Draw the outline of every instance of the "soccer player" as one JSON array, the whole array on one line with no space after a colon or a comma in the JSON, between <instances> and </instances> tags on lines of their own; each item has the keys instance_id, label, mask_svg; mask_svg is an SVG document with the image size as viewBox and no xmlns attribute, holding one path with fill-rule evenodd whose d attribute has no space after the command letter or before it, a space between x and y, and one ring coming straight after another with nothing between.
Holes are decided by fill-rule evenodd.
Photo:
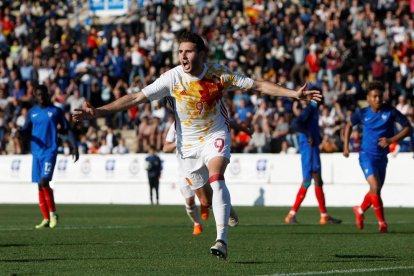
<instances>
[{"instance_id":1,"label":"soccer player","mask_svg":"<svg viewBox=\"0 0 414 276\"><path fill-rule=\"evenodd\" d=\"M179 48L178 52L180 64L163 74L151 84L143 88L141 92L127 95L99 108L95 108L86 103L84 108L76 110L73 116L76 121L95 118L128 109L147 100L157 100L167 96L172 96L174 100L177 135L177 151L181 159L186 181L194 191L207 189L205 183L209 183L213 191L212 200L212 207L216 223L217 237L215 242L210 249L211 254L223 258L227 258L227 236L231 205L230 194L225 183L224 174L230 159L230 128L223 93L231 89L254 90L272 96L281 96L318 101L321 97L320 91L305 91L305 85L297 91L284 88L268 81L257 81L242 75L230 71L222 65L204 63L207 53L203 39L196 34L189 32L183 32L178 38Z\"/></svg>"},{"instance_id":2,"label":"soccer player","mask_svg":"<svg viewBox=\"0 0 414 276\"><path fill-rule=\"evenodd\" d=\"M182 173L182 166L180 163L181 159L177 155L178 167L178 178L180 190L181 193L185 199L185 208L188 216L193 223L193 235L200 235L203 231L202 225L199 212L197 206L195 202L195 194L186 181ZM163 147L163 151L167 153L175 151L176 145L176 136L175 123L172 123L165 138L165 142ZM208 218L208 208L204 208L204 210L207 210L207 218L204 213L204 219Z\"/></svg>"},{"instance_id":3,"label":"soccer player","mask_svg":"<svg viewBox=\"0 0 414 276\"><path fill-rule=\"evenodd\" d=\"M349 140L352 127L361 124L363 127L361 150L359 154L359 162L366 179L369 185L369 190L360 206L355 206L353 210L356 217L356 224L358 229L362 230L364 226L364 213L372 204L379 223L379 232L384 233L388 232L388 227L384 215L383 203L381 197L381 190L383 186L385 178L388 159L389 147L390 144L403 138L410 134L411 127L406 117L395 108L383 103L383 86L379 81L374 81L367 84L367 101L369 106L358 110L351 116L351 122L348 122L345 128L343 155L347 158L349 155ZM394 133L395 121L403 128L398 133Z\"/></svg>"},{"instance_id":4,"label":"soccer player","mask_svg":"<svg viewBox=\"0 0 414 276\"><path fill-rule=\"evenodd\" d=\"M43 219L40 224L36 225L36 229L40 229L48 227L55 228L58 222L58 217L55 204L53 191L49 185L52 178L57 157L58 143L58 126L60 126L59 131L64 134L67 134L68 140L71 144L72 155L75 163L79 158L78 148L72 131L66 119L62 110L51 103L51 96L48 91L47 87L43 85L39 85L35 90L35 94L38 104L30 110L25 123L21 131L23 135L30 136L31 145L31 149L33 157L32 164L32 182L38 183L38 192L40 209L43 215Z\"/></svg>"},{"instance_id":5,"label":"soccer player","mask_svg":"<svg viewBox=\"0 0 414 276\"><path fill-rule=\"evenodd\" d=\"M149 148L149 153L147 157L145 158L147 174L150 188L150 201L152 206L153 204L153 190L155 190L156 202L157 206L159 203L159 181L161 174L162 168L162 164L161 160L157 154L156 155L156 150L154 145L150 145Z\"/></svg>"},{"instance_id":6,"label":"soccer player","mask_svg":"<svg viewBox=\"0 0 414 276\"><path fill-rule=\"evenodd\" d=\"M304 107L297 118L295 118L292 126L298 130L299 150L301 155L302 173L303 178L301 186L297 194L295 202L285 219L285 224L294 224L298 223L296 215L301 204L305 197L312 180L313 179L315 186L315 192L319 207L320 213L320 225L331 224L340 224L342 221L329 216L325 204L325 198L323 190L323 181L321 175L321 163L319 145L321 142L319 123L319 113L317 103L313 102L307 103L302 101L302 106ZM293 104L296 106L296 102Z\"/></svg>"}]
</instances>

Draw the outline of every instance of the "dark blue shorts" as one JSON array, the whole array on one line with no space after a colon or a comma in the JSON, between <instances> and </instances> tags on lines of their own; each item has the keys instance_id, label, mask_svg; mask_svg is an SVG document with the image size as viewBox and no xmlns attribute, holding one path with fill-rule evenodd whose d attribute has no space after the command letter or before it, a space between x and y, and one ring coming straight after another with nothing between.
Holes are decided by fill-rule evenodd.
<instances>
[{"instance_id":1,"label":"dark blue shorts","mask_svg":"<svg viewBox=\"0 0 414 276\"><path fill-rule=\"evenodd\" d=\"M306 141L301 141L299 145L300 154L301 154L302 171L303 179L306 180L311 180L312 178L312 173L317 173L321 174L321 166L320 151L318 146L310 146L308 142Z\"/></svg>"},{"instance_id":2,"label":"dark blue shorts","mask_svg":"<svg viewBox=\"0 0 414 276\"><path fill-rule=\"evenodd\" d=\"M365 152L360 152L359 157L359 159L360 165L365 176L365 178L367 178L372 175L376 176L381 185L384 183L386 174L386 169L388 161L387 157L385 156L375 156L371 154L369 154Z\"/></svg>"},{"instance_id":3,"label":"dark blue shorts","mask_svg":"<svg viewBox=\"0 0 414 276\"><path fill-rule=\"evenodd\" d=\"M37 156L33 156L32 165L32 182L39 183L40 179L44 178L49 179L50 182L52 179L53 174L57 156L56 154L51 154L53 155Z\"/></svg>"}]
</instances>

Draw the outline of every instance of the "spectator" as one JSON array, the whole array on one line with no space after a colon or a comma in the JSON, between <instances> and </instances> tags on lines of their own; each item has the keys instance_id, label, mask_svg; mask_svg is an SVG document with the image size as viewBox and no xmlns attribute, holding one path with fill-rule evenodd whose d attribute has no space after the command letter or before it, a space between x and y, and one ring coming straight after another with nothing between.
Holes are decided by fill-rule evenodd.
<instances>
[{"instance_id":1,"label":"spectator","mask_svg":"<svg viewBox=\"0 0 414 276\"><path fill-rule=\"evenodd\" d=\"M121 137L117 139L117 143L119 143L112 149L112 153L115 154L125 154L129 153L129 151L127 147L126 148L125 139Z\"/></svg>"},{"instance_id":2,"label":"spectator","mask_svg":"<svg viewBox=\"0 0 414 276\"><path fill-rule=\"evenodd\" d=\"M244 148L243 152L246 153L264 153L265 151L265 147L267 143L268 139L260 126L261 125L256 124L255 126L254 124L254 130L253 134L252 134L247 146Z\"/></svg>"}]
</instances>

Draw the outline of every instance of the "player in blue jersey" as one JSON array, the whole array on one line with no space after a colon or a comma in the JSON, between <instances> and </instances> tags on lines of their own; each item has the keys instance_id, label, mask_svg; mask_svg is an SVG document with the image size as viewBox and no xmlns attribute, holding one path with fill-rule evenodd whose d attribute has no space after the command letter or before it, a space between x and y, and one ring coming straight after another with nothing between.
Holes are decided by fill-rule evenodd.
<instances>
[{"instance_id":1,"label":"player in blue jersey","mask_svg":"<svg viewBox=\"0 0 414 276\"><path fill-rule=\"evenodd\" d=\"M52 178L57 156L58 148L58 131L64 134L67 134L68 140L71 144L72 148L72 154L75 162L78 160L79 156L74 136L71 130L68 122L65 118L62 110L51 103L51 97L46 86L40 84L35 91L35 96L39 105L34 106L29 112L26 122L21 131L23 135L30 136L31 150L33 156L32 167L32 182L38 183L39 206L43 216L42 222L38 225L36 225L36 229L47 228L45 227L55 228L58 222L58 217L56 210L53 191L49 185Z\"/></svg>"},{"instance_id":2,"label":"player in blue jersey","mask_svg":"<svg viewBox=\"0 0 414 276\"><path fill-rule=\"evenodd\" d=\"M343 155L349 157L349 140L352 127L361 124L363 127L361 150L359 156L360 165L367 181L370 187L361 205L353 207L356 218L356 222L358 229L362 230L364 226L364 213L372 204L379 223L379 233L385 233L389 230L384 217L383 203L381 197L381 191L385 179L387 163L388 162L387 155L389 152L389 145L405 137L410 134L411 127L406 117L395 108L383 103L383 85L379 82L375 81L367 84L367 101L369 106L358 110L351 116L351 122L348 122L345 129ZM395 133L395 121L403 128L397 133Z\"/></svg>"},{"instance_id":3,"label":"player in blue jersey","mask_svg":"<svg viewBox=\"0 0 414 276\"><path fill-rule=\"evenodd\" d=\"M331 224L338 224L343 222L328 215L325 204L325 198L323 190L323 183L321 175L321 163L319 145L321 142L321 138L319 124L319 114L317 102L311 102L307 103L302 100L302 106L304 107L298 116L293 122L293 127L298 131L299 149L301 155L302 171L303 179L302 184L297 194L295 202L285 219L285 223L290 224L297 224L296 214L300 206L306 195L308 189L311 184L312 178L314 181L316 198L317 198L320 211L320 225Z\"/></svg>"}]
</instances>

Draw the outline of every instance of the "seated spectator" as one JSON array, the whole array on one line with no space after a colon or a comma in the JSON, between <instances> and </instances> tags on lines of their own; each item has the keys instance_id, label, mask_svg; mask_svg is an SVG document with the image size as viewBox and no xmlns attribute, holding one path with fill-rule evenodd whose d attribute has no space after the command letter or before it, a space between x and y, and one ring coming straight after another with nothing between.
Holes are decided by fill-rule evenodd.
<instances>
[{"instance_id":1,"label":"seated spectator","mask_svg":"<svg viewBox=\"0 0 414 276\"><path fill-rule=\"evenodd\" d=\"M396 106L396 109L400 111L402 114L407 115L410 108L410 104L407 102L406 97L405 95L400 95L398 98L398 102Z\"/></svg>"},{"instance_id":2,"label":"seated spectator","mask_svg":"<svg viewBox=\"0 0 414 276\"><path fill-rule=\"evenodd\" d=\"M91 154L98 154L99 152L100 146L97 139L95 138L91 140L91 143L88 148L88 153Z\"/></svg>"},{"instance_id":3,"label":"seated spectator","mask_svg":"<svg viewBox=\"0 0 414 276\"><path fill-rule=\"evenodd\" d=\"M112 151L113 154L125 154L129 153L129 149L126 146L125 139L121 137L116 141L118 141L118 145L113 148Z\"/></svg>"},{"instance_id":4,"label":"seated spectator","mask_svg":"<svg viewBox=\"0 0 414 276\"><path fill-rule=\"evenodd\" d=\"M76 89L72 92L74 93L68 97L66 101L66 103L69 105L69 109L72 114L76 108L81 108L85 102L85 98L83 97L81 97L80 92L78 89Z\"/></svg>"},{"instance_id":5,"label":"seated spectator","mask_svg":"<svg viewBox=\"0 0 414 276\"><path fill-rule=\"evenodd\" d=\"M246 105L248 104L247 103L245 99L241 99L240 104L240 106L236 108L236 111L235 118L238 123L247 122L251 121L253 115L253 111L251 107Z\"/></svg>"},{"instance_id":6,"label":"seated spectator","mask_svg":"<svg viewBox=\"0 0 414 276\"><path fill-rule=\"evenodd\" d=\"M262 128L257 124L255 125L254 126L254 131L248 144L244 149L243 152L246 153L261 153L265 152L265 147L267 143L267 139L266 135L262 130Z\"/></svg>"},{"instance_id":7,"label":"seated spectator","mask_svg":"<svg viewBox=\"0 0 414 276\"><path fill-rule=\"evenodd\" d=\"M99 147L97 151L98 154L104 154L102 155L110 154L111 152L111 150L107 143L107 142L105 138L101 138L100 141Z\"/></svg>"},{"instance_id":8,"label":"seated spectator","mask_svg":"<svg viewBox=\"0 0 414 276\"><path fill-rule=\"evenodd\" d=\"M326 134L325 134L319 147L322 154L323 153L331 153L336 152L339 150L333 138Z\"/></svg>"}]
</instances>

